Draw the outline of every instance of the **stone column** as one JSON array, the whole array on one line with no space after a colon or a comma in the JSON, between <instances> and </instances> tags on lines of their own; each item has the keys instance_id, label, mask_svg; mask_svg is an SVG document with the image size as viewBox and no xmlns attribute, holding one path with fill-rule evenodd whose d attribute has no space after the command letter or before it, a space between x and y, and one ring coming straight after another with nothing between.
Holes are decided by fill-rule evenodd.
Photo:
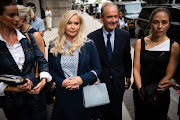
<instances>
[{"instance_id":1,"label":"stone column","mask_svg":"<svg viewBox=\"0 0 180 120\"><path fill-rule=\"evenodd\" d=\"M59 21L61 17L66 11L71 9L72 7L72 0L41 0L41 4L43 9L46 10L46 6L49 7L52 12L52 26L54 27L58 27Z\"/></svg>"}]
</instances>

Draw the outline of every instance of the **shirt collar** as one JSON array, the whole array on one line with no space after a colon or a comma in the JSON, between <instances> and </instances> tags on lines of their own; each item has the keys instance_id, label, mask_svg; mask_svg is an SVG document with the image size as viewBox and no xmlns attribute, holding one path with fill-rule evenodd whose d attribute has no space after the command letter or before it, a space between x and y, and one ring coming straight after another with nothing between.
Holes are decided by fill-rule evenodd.
<instances>
[{"instance_id":1,"label":"shirt collar","mask_svg":"<svg viewBox=\"0 0 180 120\"><path fill-rule=\"evenodd\" d=\"M104 28L103 26L103 28L103 32L107 35L109 33L112 35L113 33L114 35L115 29L114 29L110 32L107 32Z\"/></svg>"},{"instance_id":2,"label":"shirt collar","mask_svg":"<svg viewBox=\"0 0 180 120\"><path fill-rule=\"evenodd\" d=\"M26 38L19 30L15 29L15 30L17 34L17 40L19 41L24 38ZM5 41L6 42L3 38L1 34L0 35L0 39L1 41Z\"/></svg>"},{"instance_id":3,"label":"shirt collar","mask_svg":"<svg viewBox=\"0 0 180 120\"><path fill-rule=\"evenodd\" d=\"M35 18L33 22L36 22L37 20L37 16L35 16Z\"/></svg>"}]
</instances>

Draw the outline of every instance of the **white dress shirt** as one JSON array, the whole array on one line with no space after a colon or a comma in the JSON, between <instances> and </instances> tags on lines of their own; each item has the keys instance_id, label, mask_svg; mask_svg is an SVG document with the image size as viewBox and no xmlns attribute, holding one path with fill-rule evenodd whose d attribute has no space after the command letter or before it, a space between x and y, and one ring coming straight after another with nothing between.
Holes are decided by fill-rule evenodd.
<instances>
[{"instance_id":1,"label":"white dress shirt","mask_svg":"<svg viewBox=\"0 0 180 120\"><path fill-rule=\"evenodd\" d=\"M112 51L112 53L114 49L114 45L115 33L115 29L114 29L110 32L107 32L104 28L103 26L103 34L105 45L106 47L107 45L107 37L108 33L110 33L111 34L110 39Z\"/></svg>"},{"instance_id":2,"label":"white dress shirt","mask_svg":"<svg viewBox=\"0 0 180 120\"><path fill-rule=\"evenodd\" d=\"M5 42L6 45L13 58L17 65L20 70L21 71L22 71L25 60L25 57L23 49L20 42L18 42L24 38L26 38L21 32L16 29L15 28L17 35L17 40L18 40L14 45L10 45L7 41L4 40L1 34L0 35L0 40ZM40 80L42 77L46 77L47 78L47 82L50 82L52 80L52 76L47 72L41 72L40 75ZM3 82L1 82L0 85L0 96L5 96L4 91L4 90L7 86L8 85Z\"/></svg>"}]
</instances>

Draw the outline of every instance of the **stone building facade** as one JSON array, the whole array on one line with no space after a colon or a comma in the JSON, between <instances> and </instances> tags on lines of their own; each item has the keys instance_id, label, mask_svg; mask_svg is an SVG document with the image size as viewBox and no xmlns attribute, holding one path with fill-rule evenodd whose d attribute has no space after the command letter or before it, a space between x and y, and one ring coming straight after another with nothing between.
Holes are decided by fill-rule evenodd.
<instances>
[{"instance_id":1,"label":"stone building facade","mask_svg":"<svg viewBox=\"0 0 180 120\"><path fill-rule=\"evenodd\" d=\"M62 15L68 10L72 9L72 0L18 0L16 1L20 4L23 4L25 7L27 4L27 3L31 2L35 4L36 6L37 11L36 12L35 14L39 17L41 18L41 13L44 9L44 11L46 10L46 6L49 7L52 12L52 25L53 27L57 27L59 23L59 21Z\"/></svg>"}]
</instances>

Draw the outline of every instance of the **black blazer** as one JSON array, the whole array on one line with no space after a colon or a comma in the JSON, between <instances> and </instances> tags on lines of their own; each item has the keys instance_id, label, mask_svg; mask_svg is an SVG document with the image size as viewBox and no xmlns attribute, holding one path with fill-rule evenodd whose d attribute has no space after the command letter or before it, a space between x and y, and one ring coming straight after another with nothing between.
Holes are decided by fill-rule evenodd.
<instances>
[{"instance_id":1,"label":"black blazer","mask_svg":"<svg viewBox=\"0 0 180 120\"><path fill-rule=\"evenodd\" d=\"M96 82L96 78L95 74L90 71L93 70L99 75L101 70L101 67L99 59L97 50L95 45L92 40L91 42L87 42L82 48L81 46L81 53L79 53L78 71L77 75L80 76L83 81L83 84L76 90L69 90L63 87L62 86L62 82L66 79L60 63L61 59L61 54L59 54L56 58L51 52L50 54L50 49L54 46L51 42L50 45L48 55L49 69L54 81L56 82L56 98L54 106L52 115L52 119L60 120L86 120L90 117L89 110L90 109L85 109L83 106L83 97L82 93L83 87L84 86L88 84L92 84Z\"/></svg>"},{"instance_id":2,"label":"black blazer","mask_svg":"<svg viewBox=\"0 0 180 120\"><path fill-rule=\"evenodd\" d=\"M101 66L102 69L99 77L101 81L102 82L106 83L108 88L109 93L111 93L112 89L113 88L116 92L117 90L118 95L122 96L124 94L125 88L125 77L128 78L132 77L131 76L132 63L130 49L130 36L129 32L126 31L118 28L115 28L115 32L114 49L112 56L111 64L108 60L107 51L106 53L106 48L103 35L103 29L101 28L89 34L88 37L93 40L96 45L99 55Z\"/></svg>"},{"instance_id":3,"label":"black blazer","mask_svg":"<svg viewBox=\"0 0 180 120\"><path fill-rule=\"evenodd\" d=\"M49 71L48 64L43 54L39 48L32 34L28 34L31 40L31 42L26 38L24 38L21 40L20 41L21 44L24 52L25 58L25 60L22 71L21 72L17 65L7 47L4 41L0 41L0 74L7 74L11 75L22 76L29 79L33 82L34 85L38 84L40 81L40 79L37 79L35 78L36 70L34 63L36 60L38 63L38 68L39 72L43 72L41 71L47 72ZM33 94L32 96L36 99L38 99L40 98L40 94ZM3 96L1 97L0 98L0 107L1 107L4 96ZM21 104L21 102L18 103ZM23 101L22 98L21 100ZM19 98L18 100L20 100Z\"/></svg>"}]
</instances>

